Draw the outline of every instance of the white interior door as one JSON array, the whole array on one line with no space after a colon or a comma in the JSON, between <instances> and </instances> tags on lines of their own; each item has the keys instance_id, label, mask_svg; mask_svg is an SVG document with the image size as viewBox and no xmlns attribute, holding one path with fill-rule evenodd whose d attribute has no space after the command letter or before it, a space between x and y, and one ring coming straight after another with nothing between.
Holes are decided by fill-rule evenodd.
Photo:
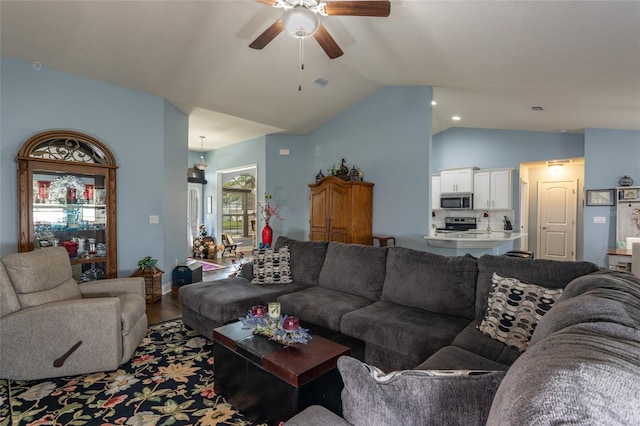
<instances>
[{"instance_id":1,"label":"white interior door","mask_svg":"<svg viewBox=\"0 0 640 426\"><path fill-rule=\"evenodd\" d=\"M529 239L528 235L529 231L529 183L526 181L521 181L520 186L520 231L524 236L520 240L520 250L529 250Z\"/></svg>"},{"instance_id":2,"label":"white interior door","mask_svg":"<svg viewBox=\"0 0 640 426\"><path fill-rule=\"evenodd\" d=\"M539 182L538 195L538 227L539 231L538 240L538 258L557 260L575 260L577 205L577 180L566 180L568 181Z\"/></svg>"}]
</instances>

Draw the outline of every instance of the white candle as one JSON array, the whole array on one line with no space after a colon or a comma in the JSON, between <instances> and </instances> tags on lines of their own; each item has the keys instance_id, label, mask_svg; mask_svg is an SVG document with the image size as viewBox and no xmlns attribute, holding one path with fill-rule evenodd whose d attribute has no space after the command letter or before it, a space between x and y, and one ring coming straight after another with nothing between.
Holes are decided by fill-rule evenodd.
<instances>
[{"instance_id":1,"label":"white candle","mask_svg":"<svg viewBox=\"0 0 640 426\"><path fill-rule=\"evenodd\" d=\"M276 319L280 318L281 314L281 304L278 302L270 302L268 305L269 317L272 318Z\"/></svg>"}]
</instances>

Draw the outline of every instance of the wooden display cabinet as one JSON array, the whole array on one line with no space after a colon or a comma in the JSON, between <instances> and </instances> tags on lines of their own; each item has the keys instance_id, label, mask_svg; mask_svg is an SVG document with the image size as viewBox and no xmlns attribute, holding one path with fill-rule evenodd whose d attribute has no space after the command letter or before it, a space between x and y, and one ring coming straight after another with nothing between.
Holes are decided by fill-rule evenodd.
<instances>
[{"instance_id":1,"label":"wooden display cabinet","mask_svg":"<svg viewBox=\"0 0 640 426\"><path fill-rule=\"evenodd\" d=\"M63 246L69 251L74 277L77 281L86 270L96 268L103 271L105 278L117 278L116 172L117 168L114 155L103 143L88 135L72 131L59 130L40 133L32 137L24 143L17 156L18 173L19 221L19 251L24 252L59 245Z\"/></svg>"},{"instance_id":2,"label":"wooden display cabinet","mask_svg":"<svg viewBox=\"0 0 640 426\"><path fill-rule=\"evenodd\" d=\"M373 183L354 181L346 181L336 177L330 176L310 185L310 241L332 241L357 244L372 245L372 221Z\"/></svg>"}]
</instances>

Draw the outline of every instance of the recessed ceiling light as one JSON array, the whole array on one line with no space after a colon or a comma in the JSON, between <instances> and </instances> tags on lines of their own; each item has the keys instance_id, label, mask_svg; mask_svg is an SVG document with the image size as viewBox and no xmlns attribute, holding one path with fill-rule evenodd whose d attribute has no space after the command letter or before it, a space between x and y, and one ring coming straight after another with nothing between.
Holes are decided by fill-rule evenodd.
<instances>
[{"instance_id":1,"label":"recessed ceiling light","mask_svg":"<svg viewBox=\"0 0 640 426\"><path fill-rule=\"evenodd\" d=\"M460 121L461 119L461 117L459 116L452 116L452 120L456 121Z\"/></svg>"},{"instance_id":2,"label":"recessed ceiling light","mask_svg":"<svg viewBox=\"0 0 640 426\"><path fill-rule=\"evenodd\" d=\"M431 102L432 107L433 106L437 105L437 102L433 100Z\"/></svg>"}]
</instances>

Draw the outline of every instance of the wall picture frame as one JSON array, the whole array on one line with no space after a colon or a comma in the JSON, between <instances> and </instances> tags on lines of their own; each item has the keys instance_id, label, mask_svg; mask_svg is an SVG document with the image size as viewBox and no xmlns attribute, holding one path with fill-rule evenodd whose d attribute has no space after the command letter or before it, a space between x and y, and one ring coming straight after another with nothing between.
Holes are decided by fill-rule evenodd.
<instances>
[{"instance_id":1,"label":"wall picture frame","mask_svg":"<svg viewBox=\"0 0 640 426\"><path fill-rule=\"evenodd\" d=\"M626 200L634 200L638 198L638 189L624 189L622 194L623 196L622 198Z\"/></svg>"},{"instance_id":2,"label":"wall picture frame","mask_svg":"<svg viewBox=\"0 0 640 426\"><path fill-rule=\"evenodd\" d=\"M598 189L596 190L586 190L586 196L585 200L587 206L613 206L615 203L615 193L614 189Z\"/></svg>"}]
</instances>

